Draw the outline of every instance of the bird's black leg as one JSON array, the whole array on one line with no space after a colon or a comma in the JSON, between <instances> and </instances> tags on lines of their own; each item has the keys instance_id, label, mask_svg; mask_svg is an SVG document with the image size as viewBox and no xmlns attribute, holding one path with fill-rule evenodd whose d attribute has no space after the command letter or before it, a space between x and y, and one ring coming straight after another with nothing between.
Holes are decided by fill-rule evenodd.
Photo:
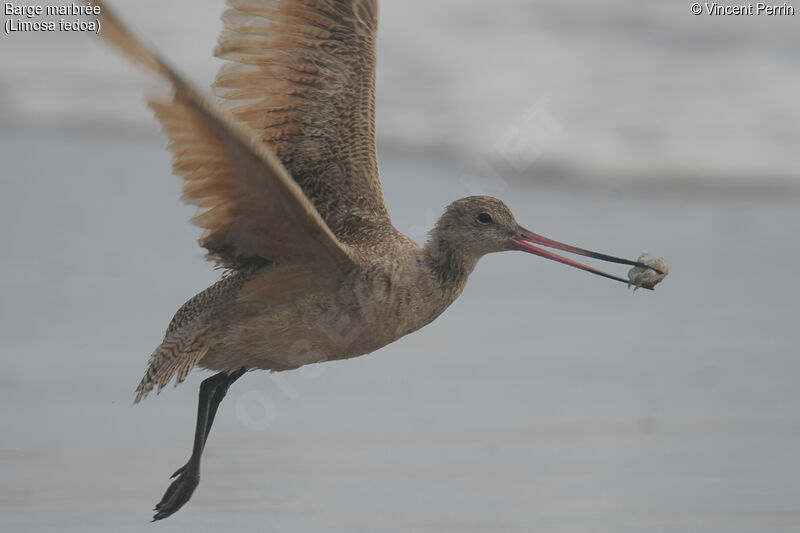
<instances>
[{"instance_id":1,"label":"bird's black leg","mask_svg":"<svg viewBox=\"0 0 800 533\"><path fill-rule=\"evenodd\" d=\"M199 394L197 418L192 454L188 462L173 474L173 478L177 477L168 488L162 499L156 506L153 521L159 520L170 516L188 502L199 482L199 470L201 456L220 402L225 396L230 385L246 372L245 367L231 373L221 372L208 378L201 383Z\"/></svg>"}]
</instances>

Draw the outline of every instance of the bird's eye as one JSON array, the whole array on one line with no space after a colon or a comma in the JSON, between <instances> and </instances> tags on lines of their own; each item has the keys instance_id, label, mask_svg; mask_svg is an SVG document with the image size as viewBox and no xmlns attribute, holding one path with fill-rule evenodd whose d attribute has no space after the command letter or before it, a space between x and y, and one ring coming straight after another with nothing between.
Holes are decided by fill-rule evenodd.
<instances>
[{"instance_id":1,"label":"bird's eye","mask_svg":"<svg viewBox=\"0 0 800 533\"><path fill-rule=\"evenodd\" d=\"M492 217L487 213L485 212L481 212L477 217L478 221L484 224L487 224L492 222Z\"/></svg>"}]
</instances>

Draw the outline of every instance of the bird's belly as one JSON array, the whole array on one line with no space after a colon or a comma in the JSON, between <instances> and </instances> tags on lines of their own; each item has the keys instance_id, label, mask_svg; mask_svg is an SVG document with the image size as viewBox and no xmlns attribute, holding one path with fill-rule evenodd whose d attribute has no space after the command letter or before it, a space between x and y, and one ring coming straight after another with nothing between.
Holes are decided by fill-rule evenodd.
<instances>
[{"instance_id":1,"label":"bird's belly","mask_svg":"<svg viewBox=\"0 0 800 533\"><path fill-rule=\"evenodd\" d=\"M418 279L402 271L402 264L396 273L375 269L341 284L334 290L310 291L297 298L281 303L237 300L236 309L228 316L233 316L219 332L217 339L199 364L213 370L245 367L278 371L294 369L307 364L355 357L372 352L427 324L442 312L454 298L429 299L430 294L435 294L435 287L429 287L431 281L424 277Z\"/></svg>"},{"instance_id":2,"label":"bird's belly","mask_svg":"<svg viewBox=\"0 0 800 533\"><path fill-rule=\"evenodd\" d=\"M370 353L403 336L403 328L387 320L386 311L379 306L365 307L354 299L330 296L324 298L318 295L289 306L265 306L258 312L235 324L229 325L225 334L221 336L199 363L201 367L213 370L221 370L244 367L277 371L289 370L313 363L350 358Z\"/></svg>"}]
</instances>

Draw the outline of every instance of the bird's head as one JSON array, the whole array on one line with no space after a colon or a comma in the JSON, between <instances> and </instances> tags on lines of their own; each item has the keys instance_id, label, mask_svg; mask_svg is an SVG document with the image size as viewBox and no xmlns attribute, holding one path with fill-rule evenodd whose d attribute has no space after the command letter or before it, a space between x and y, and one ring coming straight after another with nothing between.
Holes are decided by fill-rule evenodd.
<instances>
[{"instance_id":1,"label":"bird's head","mask_svg":"<svg viewBox=\"0 0 800 533\"><path fill-rule=\"evenodd\" d=\"M628 280L598 270L539 247L542 246L552 248L605 261L637 266L658 271L652 267L638 262L598 253L558 242L532 232L519 225L511 211L501 200L487 196L473 196L460 199L450 204L431 232L427 247L439 253L448 254L458 254L464 261L468 272L484 254L517 249L559 262L608 278L627 283Z\"/></svg>"},{"instance_id":2,"label":"bird's head","mask_svg":"<svg viewBox=\"0 0 800 533\"><path fill-rule=\"evenodd\" d=\"M511 249L511 239L516 234L518 225L510 209L501 200L488 196L472 196L457 200L448 206L430 234L431 240L450 247L455 247L462 255L477 258L487 254Z\"/></svg>"}]
</instances>

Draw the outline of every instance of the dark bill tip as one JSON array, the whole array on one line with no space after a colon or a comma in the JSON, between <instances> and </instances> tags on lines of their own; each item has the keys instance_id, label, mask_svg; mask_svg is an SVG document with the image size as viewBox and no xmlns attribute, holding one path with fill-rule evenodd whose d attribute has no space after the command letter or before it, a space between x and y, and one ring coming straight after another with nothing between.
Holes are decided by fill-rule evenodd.
<instances>
[{"instance_id":1,"label":"dark bill tip","mask_svg":"<svg viewBox=\"0 0 800 533\"><path fill-rule=\"evenodd\" d=\"M604 261L641 267L663 274L660 270L640 262L599 253L558 242L532 232L518 225L517 234L510 239L515 249L530 253L558 262L604 277L628 284L629 280L602 271L533 245L545 246Z\"/></svg>"}]
</instances>

